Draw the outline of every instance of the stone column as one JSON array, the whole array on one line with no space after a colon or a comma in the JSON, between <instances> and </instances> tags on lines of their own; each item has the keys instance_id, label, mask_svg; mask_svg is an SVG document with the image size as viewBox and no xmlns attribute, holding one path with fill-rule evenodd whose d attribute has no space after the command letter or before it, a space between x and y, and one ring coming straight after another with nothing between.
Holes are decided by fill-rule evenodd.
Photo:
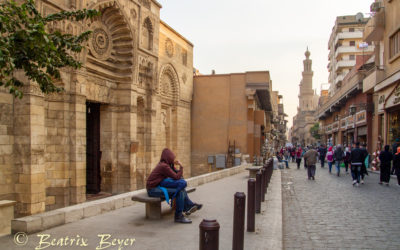
<instances>
[{"instance_id":1,"label":"stone column","mask_svg":"<svg viewBox=\"0 0 400 250\"><path fill-rule=\"evenodd\" d=\"M45 200L46 202L45 183L46 176L45 169L45 159L44 155L45 145L45 120L44 97L37 84L27 84L24 88L24 95L22 99L15 99L14 112L14 129L15 141L14 145L15 159L15 171L17 178L15 185L16 198L17 202L16 208L17 216L23 216L40 213L45 211Z\"/></svg>"},{"instance_id":2,"label":"stone column","mask_svg":"<svg viewBox=\"0 0 400 250\"><path fill-rule=\"evenodd\" d=\"M78 94L71 94L70 113L71 111L70 124L70 137L71 141L70 158L70 204L75 204L84 202L86 199L86 97L82 95Z\"/></svg>"},{"instance_id":3,"label":"stone column","mask_svg":"<svg viewBox=\"0 0 400 250\"><path fill-rule=\"evenodd\" d=\"M101 185L101 190L108 193L117 194L118 190L117 159L117 119L118 115L117 113L118 107L115 105L102 105L100 108L101 115L100 116L100 124L101 134L100 141L102 155L101 158L101 174L102 178Z\"/></svg>"}]
</instances>

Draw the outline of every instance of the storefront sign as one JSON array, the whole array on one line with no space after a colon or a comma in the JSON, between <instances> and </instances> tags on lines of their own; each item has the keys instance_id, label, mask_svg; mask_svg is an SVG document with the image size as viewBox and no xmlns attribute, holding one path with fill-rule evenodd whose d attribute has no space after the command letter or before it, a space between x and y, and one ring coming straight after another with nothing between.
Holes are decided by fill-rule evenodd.
<instances>
[{"instance_id":1,"label":"storefront sign","mask_svg":"<svg viewBox=\"0 0 400 250\"><path fill-rule=\"evenodd\" d=\"M365 123L366 121L366 110L362 110L364 111L361 111L357 113L356 114L356 122L357 126L359 124Z\"/></svg>"},{"instance_id":2,"label":"storefront sign","mask_svg":"<svg viewBox=\"0 0 400 250\"><path fill-rule=\"evenodd\" d=\"M347 118L347 129L352 128L356 127L355 126L355 116L350 116L348 117Z\"/></svg>"},{"instance_id":3,"label":"storefront sign","mask_svg":"<svg viewBox=\"0 0 400 250\"><path fill-rule=\"evenodd\" d=\"M342 120L341 118L340 125L341 130L342 129L346 129L347 125L347 118L343 118Z\"/></svg>"},{"instance_id":4,"label":"storefront sign","mask_svg":"<svg viewBox=\"0 0 400 250\"><path fill-rule=\"evenodd\" d=\"M395 106L400 105L400 83L393 91L386 101L385 104L385 108L390 108Z\"/></svg>"},{"instance_id":5,"label":"storefront sign","mask_svg":"<svg viewBox=\"0 0 400 250\"><path fill-rule=\"evenodd\" d=\"M339 129L339 121L335 122L332 124L332 132L337 132Z\"/></svg>"}]
</instances>

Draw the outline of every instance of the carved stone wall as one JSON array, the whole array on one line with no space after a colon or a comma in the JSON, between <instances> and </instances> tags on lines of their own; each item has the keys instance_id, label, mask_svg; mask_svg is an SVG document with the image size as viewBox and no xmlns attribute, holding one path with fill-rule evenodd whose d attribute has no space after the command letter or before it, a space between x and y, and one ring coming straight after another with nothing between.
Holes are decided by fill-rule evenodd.
<instances>
[{"instance_id":1,"label":"carved stone wall","mask_svg":"<svg viewBox=\"0 0 400 250\"><path fill-rule=\"evenodd\" d=\"M100 191L115 194L145 187L146 179L159 160L162 149L167 146L174 150L185 166L185 176L190 176L190 102L192 94L192 62L193 45L175 31L161 23L159 17L160 6L149 0L58 0L50 1L37 1L38 9L45 14L54 13L63 9L95 8L102 12L101 16L85 23L65 22L54 22L47 27L49 31L58 30L65 33L78 34L87 29L93 30L93 34L88 42L86 50L75 57L83 62L83 67L76 71L62 70L62 80L57 84L64 87L65 92L61 94L42 95L35 84L27 84L23 100L17 100L0 89L0 199L14 199L18 201L16 216L28 215L86 201L87 175L87 138L86 129L88 116L87 103L100 104L100 153ZM174 48L168 57L165 53L165 42L167 38Z\"/></svg>"}]
</instances>

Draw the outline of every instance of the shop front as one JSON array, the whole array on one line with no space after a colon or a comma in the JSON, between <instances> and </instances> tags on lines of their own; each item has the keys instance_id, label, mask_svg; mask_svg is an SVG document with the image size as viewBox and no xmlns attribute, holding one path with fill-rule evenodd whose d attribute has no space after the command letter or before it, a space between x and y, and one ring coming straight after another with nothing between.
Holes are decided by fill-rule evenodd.
<instances>
[{"instance_id":1,"label":"shop front","mask_svg":"<svg viewBox=\"0 0 400 250\"><path fill-rule=\"evenodd\" d=\"M383 140L383 145L392 145L396 139L400 139L400 79L395 84L377 91L378 97L378 116L380 117L379 122L380 126L379 133Z\"/></svg>"},{"instance_id":2,"label":"shop front","mask_svg":"<svg viewBox=\"0 0 400 250\"><path fill-rule=\"evenodd\" d=\"M366 110L363 110L355 114L356 125L357 135L357 142L360 142L360 144L368 144L367 137L367 114Z\"/></svg>"}]
</instances>

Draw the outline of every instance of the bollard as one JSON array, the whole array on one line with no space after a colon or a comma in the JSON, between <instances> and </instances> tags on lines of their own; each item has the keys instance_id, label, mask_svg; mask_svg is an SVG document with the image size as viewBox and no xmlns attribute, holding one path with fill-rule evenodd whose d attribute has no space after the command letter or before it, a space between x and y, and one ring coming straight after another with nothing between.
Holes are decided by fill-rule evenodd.
<instances>
[{"instance_id":1,"label":"bollard","mask_svg":"<svg viewBox=\"0 0 400 250\"><path fill-rule=\"evenodd\" d=\"M265 175L264 173L264 187L263 185L264 191L264 195L268 194L267 193L268 181L268 169L267 167L263 167Z\"/></svg>"},{"instance_id":2,"label":"bollard","mask_svg":"<svg viewBox=\"0 0 400 250\"><path fill-rule=\"evenodd\" d=\"M235 250L243 250L244 248L244 233L245 211L245 205L246 195L242 192L237 192L234 196L234 200L233 231L233 238L232 249Z\"/></svg>"},{"instance_id":3,"label":"bollard","mask_svg":"<svg viewBox=\"0 0 400 250\"><path fill-rule=\"evenodd\" d=\"M261 180L262 176L260 172L257 172L256 177L256 184L255 201L256 202L255 209L256 213L260 213L261 209Z\"/></svg>"},{"instance_id":4,"label":"bollard","mask_svg":"<svg viewBox=\"0 0 400 250\"><path fill-rule=\"evenodd\" d=\"M247 210L247 231L250 232L255 232L255 203L256 205L255 199L255 195L256 181L254 178L250 178L248 181L248 191Z\"/></svg>"},{"instance_id":5,"label":"bollard","mask_svg":"<svg viewBox=\"0 0 400 250\"><path fill-rule=\"evenodd\" d=\"M264 202L265 200L265 177L266 173L263 168L260 169L261 175L261 202Z\"/></svg>"},{"instance_id":6,"label":"bollard","mask_svg":"<svg viewBox=\"0 0 400 250\"><path fill-rule=\"evenodd\" d=\"M214 249L218 250L219 248L219 232L220 226L217 220L209 220L203 219L199 226L200 231L200 235L199 239L200 239L199 245L199 249L202 250L214 250Z\"/></svg>"}]
</instances>

